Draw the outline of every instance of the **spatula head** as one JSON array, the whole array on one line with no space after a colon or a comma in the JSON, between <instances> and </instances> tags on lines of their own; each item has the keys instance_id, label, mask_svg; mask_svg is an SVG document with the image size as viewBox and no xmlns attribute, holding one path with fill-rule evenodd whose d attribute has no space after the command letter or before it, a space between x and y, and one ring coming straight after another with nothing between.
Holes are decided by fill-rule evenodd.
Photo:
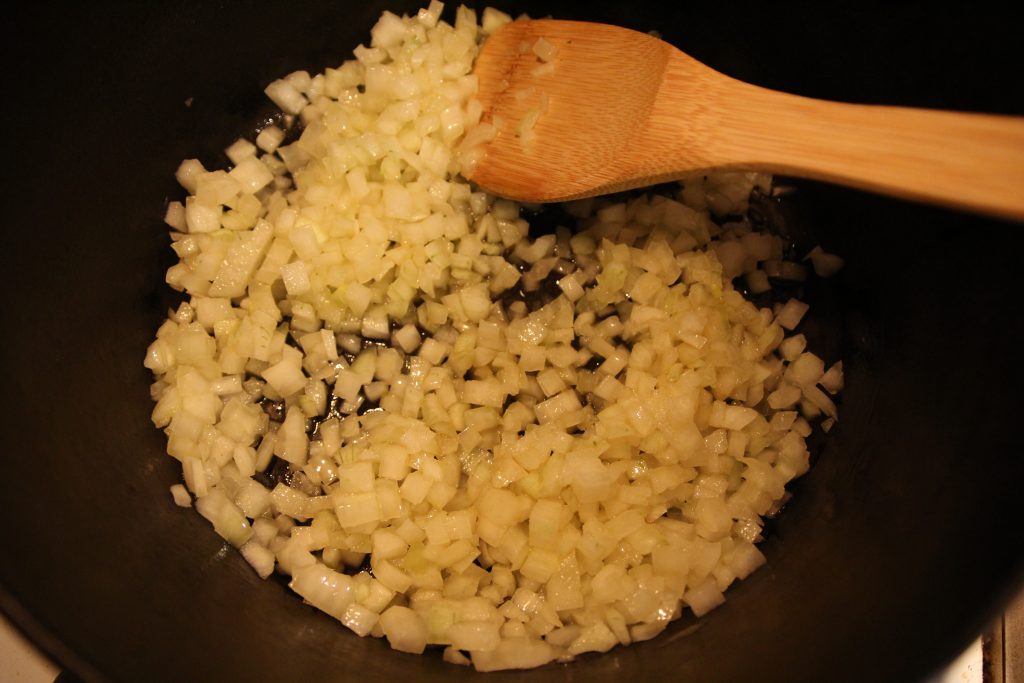
<instances>
[{"instance_id":1,"label":"spatula head","mask_svg":"<svg viewBox=\"0 0 1024 683\"><path fill-rule=\"evenodd\" d=\"M536 202L556 201L626 189L621 182L624 164L629 160L638 132L644 128L652 112L668 60L677 50L650 35L606 24L553 20L514 21L495 32L484 46L473 71L479 78L479 99L483 107L482 122L493 124L497 137L485 144L476 166L468 171L470 179L491 192L518 200Z\"/></svg>"}]
</instances>

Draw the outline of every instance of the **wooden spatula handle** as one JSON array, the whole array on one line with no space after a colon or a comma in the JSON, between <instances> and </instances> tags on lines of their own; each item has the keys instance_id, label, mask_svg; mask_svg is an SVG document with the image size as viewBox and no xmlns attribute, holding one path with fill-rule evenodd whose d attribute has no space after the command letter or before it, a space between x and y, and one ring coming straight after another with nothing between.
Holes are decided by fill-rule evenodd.
<instances>
[{"instance_id":1,"label":"wooden spatula handle","mask_svg":"<svg viewBox=\"0 0 1024 683\"><path fill-rule=\"evenodd\" d=\"M755 163L773 171L845 184L909 199L922 200L1024 221L1024 118L885 106L845 104L788 95L737 82L721 94L722 154Z\"/></svg>"}]
</instances>

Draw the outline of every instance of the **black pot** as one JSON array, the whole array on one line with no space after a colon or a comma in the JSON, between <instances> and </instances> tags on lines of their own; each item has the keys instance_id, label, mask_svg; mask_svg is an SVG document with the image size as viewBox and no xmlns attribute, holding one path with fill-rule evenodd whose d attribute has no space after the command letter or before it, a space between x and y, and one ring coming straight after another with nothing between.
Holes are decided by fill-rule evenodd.
<instances>
[{"instance_id":1,"label":"black pot","mask_svg":"<svg viewBox=\"0 0 1024 683\"><path fill-rule=\"evenodd\" d=\"M213 165L226 163L218 151L273 112L260 91L271 79L300 67L316 71L344 60L385 8L414 11L414 3L315 1L304 3L136 3L122 9L32 7L27 17L5 23L5 149L4 251L0 396L4 466L0 495L7 509L0 575L0 607L52 657L87 679L120 681L461 680L477 675L439 660L391 652L381 640L359 639L288 592L281 582L260 580L196 513L175 509L167 489L181 475L152 426L143 353L172 298L161 279L171 256L161 219L164 200L181 196L171 176L180 159L196 155ZM816 303L843 333L830 353L844 358L848 377L839 421L762 546L769 564L729 591L727 604L692 626L685 620L654 641L526 673L489 674L487 680L864 681L921 679L952 658L978 634L1016 584L1024 555L1024 527L1017 520L1024 463L1020 453L1022 308L1018 277L1021 226L805 182L796 198L820 242L848 262L833 292ZM1016 23L983 9L823 6L798 11L767 4L740 9L729 3L501 3L506 10L612 22L644 30L657 29L686 52L732 76L770 87L838 100L1024 114L1017 69L1022 47Z\"/></svg>"}]
</instances>

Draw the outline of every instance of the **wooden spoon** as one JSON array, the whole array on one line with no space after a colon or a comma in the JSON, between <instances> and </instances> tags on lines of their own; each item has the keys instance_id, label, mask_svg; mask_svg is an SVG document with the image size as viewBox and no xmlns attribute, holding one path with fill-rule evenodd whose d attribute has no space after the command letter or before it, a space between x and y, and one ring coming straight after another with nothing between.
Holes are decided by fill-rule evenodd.
<instances>
[{"instance_id":1,"label":"wooden spoon","mask_svg":"<svg viewBox=\"0 0 1024 683\"><path fill-rule=\"evenodd\" d=\"M833 182L901 197L1024 220L1024 117L1017 117L830 102L781 93L741 82L710 69L672 46L649 35L610 25L556 20L533 20L508 23L488 38L476 62L483 122L493 124L498 135L478 149L466 171L475 183L497 194L528 202L562 201L654 184L713 169L763 171ZM545 50L547 42L556 49L553 57Z\"/></svg>"}]
</instances>

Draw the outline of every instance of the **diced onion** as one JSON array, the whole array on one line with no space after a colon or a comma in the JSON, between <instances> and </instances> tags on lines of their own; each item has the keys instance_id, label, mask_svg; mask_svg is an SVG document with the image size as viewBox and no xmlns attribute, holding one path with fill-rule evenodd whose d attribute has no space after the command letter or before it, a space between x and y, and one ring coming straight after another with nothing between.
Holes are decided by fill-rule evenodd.
<instances>
[{"instance_id":1,"label":"diced onion","mask_svg":"<svg viewBox=\"0 0 1024 683\"><path fill-rule=\"evenodd\" d=\"M177 262L165 280L185 295L146 350L144 365L154 372L152 422L167 433L167 452L181 462L184 483L170 487L176 505L192 504L264 579L275 570L289 576L292 591L360 636L386 637L392 648L411 653L444 646L444 660L486 671L534 667L655 637L688 606L699 617L723 603L726 587L763 565L760 519L780 507L787 483L810 467L806 439L818 418L826 430L837 422L833 395L843 387L842 362L829 366L796 334L809 309L796 299L760 310L732 286L741 277L752 294L769 295L774 280L804 281L809 267L789 260L780 237L755 231L746 215L753 190L770 191L770 178L757 173L722 173L689 177L671 194L586 199L564 207L578 224L534 237L520 205L488 195L463 178L502 127L484 117L472 64L484 39L512 19L501 11L458 8L450 24L436 0L412 17L385 12L353 59L317 75L298 70L267 85L265 93L285 114L254 137L228 146L231 170L208 170L197 160L182 161L175 176L189 196L165 207ZM532 144L551 103L543 91L514 94L529 110L516 127L523 145ZM557 70L558 48L541 36L519 50L538 77ZM807 256L818 276L832 275L843 262L817 248Z\"/></svg>"},{"instance_id":2,"label":"diced onion","mask_svg":"<svg viewBox=\"0 0 1024 683\"><path fill-rule=\"evenodd\" d=\"M379 616L382 629L392 648L405 652L417 654L422 653L427 643L427 629L421 617L414 610L396 605L389 608Z\"/></svg>"}]
</instances>

